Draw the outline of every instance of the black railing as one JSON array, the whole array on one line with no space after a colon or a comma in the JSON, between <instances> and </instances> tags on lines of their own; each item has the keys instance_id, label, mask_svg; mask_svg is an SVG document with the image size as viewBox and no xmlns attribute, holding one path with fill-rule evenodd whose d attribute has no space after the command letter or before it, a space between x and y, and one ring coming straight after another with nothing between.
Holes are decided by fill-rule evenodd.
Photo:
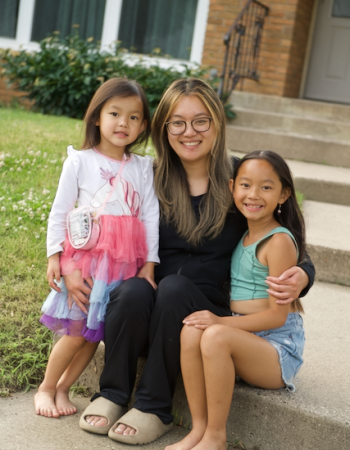
<instances>
[{"instance_id":1,"label":"black railing","mask_svg":"<svg viewBox=\"0 0 350 450\"><path fill-rule=\"evenodd\" d=\"M265 18L268 14L269 8L258 1L254 0L248 0L248 1L224 38L224 43L226 47L226 52L224 62L223 71L220 77L221 79L218 91L220 97L223 101L228 97L241 78L249 78L257 81L259 77L257 69L258 64L259 50L263 27Z\"/></svg>"}]
</instances>

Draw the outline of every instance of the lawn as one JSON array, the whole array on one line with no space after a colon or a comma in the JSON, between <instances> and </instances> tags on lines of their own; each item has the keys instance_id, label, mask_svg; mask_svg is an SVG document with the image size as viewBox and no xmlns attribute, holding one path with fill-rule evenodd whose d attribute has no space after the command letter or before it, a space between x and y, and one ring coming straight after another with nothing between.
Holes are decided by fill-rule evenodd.
<instances>
[{"instance_id":1,"label":"lawn","mask_svg":"<svg viewBox=\"0 0 350 450\"><path fill-rule=\"evenodd\" d=\"M55 193L62 165L66 155L66 148L70 143L78 149L82 140L82 121L61 117L46 116L19 109L0 108L0 128L1 132L0 149L0 246L1 257L0 264L0 395L7 395L9 391L17 389L27 389L38 384L42 378L52 341L52 334L38 322L41 304L50 290L46 280L46 232L48 215Z\"/></svg>"}]
</instances>

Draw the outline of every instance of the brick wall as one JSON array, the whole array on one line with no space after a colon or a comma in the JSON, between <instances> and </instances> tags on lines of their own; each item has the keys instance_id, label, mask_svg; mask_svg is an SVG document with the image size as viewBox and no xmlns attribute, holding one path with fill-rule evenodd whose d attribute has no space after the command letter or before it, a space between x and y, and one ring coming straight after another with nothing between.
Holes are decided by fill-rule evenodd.
<instances>
[{"instance_id":1,"label":"brick wall","mask_svg":"<svg viewBox=\"0 0 350 450\"><path fill-rule=\"evenodd\" d=\"M6 84L4 78L0 78L0 100L5 103L9 103L15 95L15 97L16 97L20 94L15 91L11 89L8 89Z\"/></svg>"},{"instance_id":2,"label":"brick wall","mask_svg":"<svg viewBox=\"0 0 350 450\"><path fill-rule=\"evenodd\" d=\"M314 0L261 0L270 10L265 22L260 50L259 69L260 81L244 80L239 83L236 89L263 94L291 97L298 97L311 18ZM225 49L223 42L223 37L229 29L243 6L247 2L239 0L211 0L202 61L204 65L213 66L221 73Z\"/></svg>"}]
</instances>

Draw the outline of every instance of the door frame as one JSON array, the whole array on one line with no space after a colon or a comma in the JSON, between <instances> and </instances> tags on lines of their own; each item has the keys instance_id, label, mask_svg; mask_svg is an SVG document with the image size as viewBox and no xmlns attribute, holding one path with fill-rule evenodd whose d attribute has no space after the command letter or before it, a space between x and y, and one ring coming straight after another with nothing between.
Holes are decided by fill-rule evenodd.
<instances>
[{"instance_id":1,"label":"door frame","mask_svg":"<svg viewBox=\"0 0 350 450\"><path fill-rule=\"evenodd\" d=\"M313 8L311 18L308 37L305 55L300 86L299 93L299 98L304 99L306 81L308 73L311 53L312 48L314 41L315 30L317 13L318 12L318 8L320 4L320 0L314 0Z\"/></svg>"}]
</instances>

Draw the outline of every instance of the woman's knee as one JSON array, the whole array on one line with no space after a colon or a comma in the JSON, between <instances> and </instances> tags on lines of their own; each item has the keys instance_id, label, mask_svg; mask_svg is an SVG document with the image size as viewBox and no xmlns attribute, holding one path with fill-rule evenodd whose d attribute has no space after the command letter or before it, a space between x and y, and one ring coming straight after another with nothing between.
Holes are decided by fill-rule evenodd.
<instances>
[{"instance_id":1,"label":"woman's knee","mask_svg":"<svg viewBox=\"0 0 350 450\"><path fill-rule=\"evenodd\" d=\"M115 289L110 293L110 301L107 307L107 313L106 318L122 314L122 315L139 313L153 308L154 302L154 290L148 281L142 278L133 277L123 282Z\"/></svg>"},{"instance_id":2,"label":"woman's knee","mask_svg":"<svg viewBox=\"0 0 350 450\"><path fill-rule=\"evenodd\" d=\"M156 302L157 306L162 305L162 308L176 311L179 310L180 305L189 303L188 300L194 285L189 279L180 275L170 275L166 277L159 283L156 295Z\"/></svg>"}]
</instances>

